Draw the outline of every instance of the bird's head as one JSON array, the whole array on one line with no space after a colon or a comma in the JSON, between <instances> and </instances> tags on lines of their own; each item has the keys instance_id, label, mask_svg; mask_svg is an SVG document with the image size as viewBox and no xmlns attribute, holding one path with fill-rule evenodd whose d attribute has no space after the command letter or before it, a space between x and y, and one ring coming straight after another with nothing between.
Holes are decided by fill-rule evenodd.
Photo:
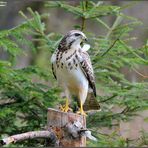
<instances>
[{"instance_id":1,"label":"bird's head","mask_svg":"<svg viewBox=\"0 0 148 148\"><path fill-rule=\"evenodd\" d=\"M78 30L72 30L70 31L64 36L59 45L59 49L67 50L73 48L74 47L75 48L79 48L81 43L88 40L87 39L87 38L84 33Z\"/></svg>"}]
</instances>

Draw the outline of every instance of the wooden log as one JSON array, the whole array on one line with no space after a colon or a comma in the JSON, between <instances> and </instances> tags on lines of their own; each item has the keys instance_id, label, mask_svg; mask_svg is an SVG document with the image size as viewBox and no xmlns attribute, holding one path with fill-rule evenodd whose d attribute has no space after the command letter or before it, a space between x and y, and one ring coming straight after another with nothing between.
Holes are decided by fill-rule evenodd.
<instances>
[{"instance_id":1,"label":"wooden log","mask_svg":"<svg viewBox=\"0 0 148 148\"><path fill-rule=\"evenodd\" d=\"M70 125L69 127L75 122L79 123L84 127L82 128L86 128L86 120L85 116L80 115L73 113L69 113L61 112L61 111L50 108L48 109L47 118L47 124L48 128L51 128L57 136L57 137L59 141L59 146L66 147L86 147L86 137L80 136L79 135L78 137L76 133L72 134L77 136L74 136L73 136L68 133L71 133L67 131L65 127L68 125Z\"/></svg>"},{"instance_id":2,"label":"wooden log","mask_svg":"<svg viewBox=\"0 0 148 148\"><path fill-rule=\"evenodd\" d=\"M56 136L53 132L49 131L32 131L28 132L19 134L4 138L1 140L0 141L1 145L7 145L11 143L14 143L25 140L39 138L46 138L50 140L50 143L52 143L52 146L56 146L56 139L57 141ZM53 143L54 141L55 143Z\"/></svg>"}]
</instances>

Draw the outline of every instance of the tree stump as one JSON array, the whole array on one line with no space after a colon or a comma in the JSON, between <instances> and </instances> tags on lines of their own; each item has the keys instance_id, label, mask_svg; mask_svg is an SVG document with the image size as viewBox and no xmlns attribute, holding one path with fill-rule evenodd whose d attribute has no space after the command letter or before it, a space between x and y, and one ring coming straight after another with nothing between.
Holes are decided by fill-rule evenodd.
<instances>
[{"instance_id":1,"label":"tree stump","mask_svg":"<svg viewBox=\"0 0 148 148\"><path fill-rule=\"evenodd\" d=\"M66 125L74 123L76 121L78 121L84 127L82 128L86 128L86 120L85 116L80 115L73 113L69 113L61 112L61 111L50 108L48 108L47 121L47 127L53 130L53 131L56 135L59 141L59 146L64 147L86 147L86 137L81 136L77 137L72 137L65 129Z\"/></svg>"}]
</instances>

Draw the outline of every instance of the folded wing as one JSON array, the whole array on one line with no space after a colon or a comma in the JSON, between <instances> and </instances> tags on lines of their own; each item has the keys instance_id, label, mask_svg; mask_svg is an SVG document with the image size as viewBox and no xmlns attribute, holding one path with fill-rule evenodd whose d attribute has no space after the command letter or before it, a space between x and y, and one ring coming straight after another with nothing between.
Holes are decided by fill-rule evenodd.
<instances>
[{"instance_id":1,"label":"folded wing","mask_svg":"<svg viewBox=\"0 0 148 148\"><path fill-rule=\"evenodd\" d=\"M96 97L96 90L95 81L94 74L92 66L90 59L90 58L87 52L82 52L80 53L81 57L81 60L79 60L81 70L82 70L87 79L89 83L89 87L94 91L90 93L89 91L88 94L88 95L86 100L83 106L84 108L84 110L99 110L100 108L100 106L98 102L95 97Z\"/></svg>"}]
</instances>

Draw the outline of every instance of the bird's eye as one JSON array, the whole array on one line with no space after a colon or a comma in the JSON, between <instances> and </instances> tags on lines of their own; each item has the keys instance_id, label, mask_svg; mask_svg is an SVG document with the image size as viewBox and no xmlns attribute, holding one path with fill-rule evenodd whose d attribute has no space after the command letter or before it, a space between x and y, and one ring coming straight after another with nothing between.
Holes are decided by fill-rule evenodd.
<instances>
[{"instance_id":1,"label":"bird's eye","mask_svg":"<svg viewBox=\"0 0 148 148\"><path fill-rule=\"evenodd\" d=\"M82 34L76 33L75 32L75 36L80 36Z\"/></svg>"}]
</instances>

